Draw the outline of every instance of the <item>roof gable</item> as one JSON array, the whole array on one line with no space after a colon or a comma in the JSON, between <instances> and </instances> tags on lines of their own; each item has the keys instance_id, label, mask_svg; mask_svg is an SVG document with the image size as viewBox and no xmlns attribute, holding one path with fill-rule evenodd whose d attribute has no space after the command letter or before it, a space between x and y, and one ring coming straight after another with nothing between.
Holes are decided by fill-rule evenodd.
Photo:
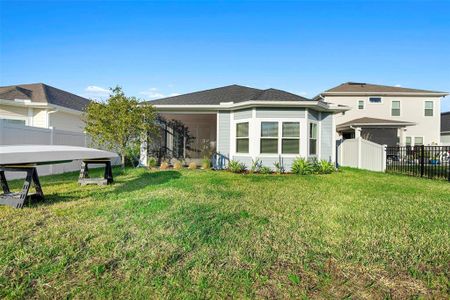
<instances>
[{"instance_id":1,"label":"roof gable","mask_svg":"<svg viewBox=\"0 0 450 300\"><path fill-rule=\"evenodd\" d=\"M155 105L218 105L224 102L230 102L237 103L247 101L304 101L311 100L285 91L274 89L268 89L264 90L237 85L232 85L195 92L156 100L147 101L147 103Z\"/></svg>"},{"instance_id":2,"label":"roof gable","mask_svg":"<svg viewBox=\"0 0 450 300\"><path fill-rule=\"evenodd\" d=\"M48 103L80 111L84 111L90 100L60 89L41 83L36 83L34 84L25 84L10 86L0 87L0 99L7 100L13 100L17 99L26 100L30 100L31 102Z\"/></svg>"}]
</instances>

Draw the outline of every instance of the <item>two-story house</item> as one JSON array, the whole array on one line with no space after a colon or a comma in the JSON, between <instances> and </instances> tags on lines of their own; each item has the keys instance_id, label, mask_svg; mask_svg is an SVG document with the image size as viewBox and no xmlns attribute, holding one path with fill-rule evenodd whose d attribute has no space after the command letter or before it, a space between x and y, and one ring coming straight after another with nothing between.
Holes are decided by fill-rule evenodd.
<instances>
[{"instance_id":1,"label":"two-story house","mask_svg":"<svg viewBox=\"0 0 450 300\"><path fill-rule=\"evenodd\" d=\"M440 108L441 100L449 93L391 86L387 86L364 83L347 82L326 91L317 96L316 100L320 99L325 102L352 107L348 110L334 116L337 134L336 139L352 138L356 135L380 144L393 145L435 145L440 144Z\"/></svg>"},{"instance_id":2,"label":"two-story house","mask_svg":"<svg viewBox=\"0 0 450 300\"><path fill-rule=\"evenodd\" d=\"M57 129L75 132L83 132L84 126L82 119L82 114L90 100L45 84L39 83L34 84L25 84L0 87L0 118L9 122L37 127L48 128L52 127Z\"/></svg>"}]
</instances>

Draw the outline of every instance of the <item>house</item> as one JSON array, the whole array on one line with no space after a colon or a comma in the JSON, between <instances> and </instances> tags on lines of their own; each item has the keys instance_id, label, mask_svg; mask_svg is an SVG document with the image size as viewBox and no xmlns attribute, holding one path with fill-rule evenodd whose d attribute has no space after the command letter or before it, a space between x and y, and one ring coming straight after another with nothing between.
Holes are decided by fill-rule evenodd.
<instances>
[{"instance_id":1,"label":"house","mask_svg":"<svg viewBox=\"0 0 450 300\"><path fill-rule=\"evenodd\" d=\"M347 106L352 109L335 115L335 120L337 132L337 138L352 138L359 134L364 138L379 144L384 144L392 146L399 145L434 145L440 143L440 103L442 98L449 93L391 86L378 85L365 83L347 82L321 93L315 99L330 103Z\"/></svg>"},{"instance_id":2,"label":"house","mask_svg":"<svg viewBox=\"0 0 450 300\"><path fill-rule=\"evenodd\" d=\"M182 139L177 138L175 133L169 131L166 144L175 152L181 152L174 147L182 147L186 157L193 159L199 159L212 153L217 152L232 160L237 160L249 167L254 159L260 159L265 166L272 167L275 162L281 161L285 168L289 168L294 158L300 156L335 161L335 143L334 139L335 125L333 115L348 110L346 106L336 105L319 100L313 100L278 89L259 89L236 85L222 87L161 99L149 101L165 119L181 121L188 129L194 138L188 152ZM146 157L141 155L141 163L146 163Z\"/></svg>"},{"instance_id":3,"label":"house","mask_svg":"<svg viewBox=\"0 0 450 300\"><path fill-rule=\"evenodd\" d=\"M42 83L36 83L34 84L25 84L0 87L0 118L12 122L32 126L46 128L52 127L57 129L76 132L83 132L84 124L81 118L83 112L90 100L84 98Z\"/></svg>"},{"instance_id":4,"label":"house","mask_svg":"<svg viewBox=\"0 0 450 300\"><path fill-rule=\"evenodd\" d=\"M450 147L450 112L445 112L441 114L441 144L444 145L449 145Z\"/></svg>"}]
</instances>

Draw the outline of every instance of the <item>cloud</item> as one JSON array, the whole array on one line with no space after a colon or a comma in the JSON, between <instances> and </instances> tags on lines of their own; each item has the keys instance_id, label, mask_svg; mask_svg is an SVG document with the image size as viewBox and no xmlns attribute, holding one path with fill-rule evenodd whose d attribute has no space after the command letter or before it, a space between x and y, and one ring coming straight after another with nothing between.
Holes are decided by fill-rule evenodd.
<instances>
[{"instance_id":1,"label":"cloud","mask_svg":"<svg viewBox=\"0 0 450 300\"><path fill-rule=\"evenodd\" d=\"M91 86L86 87L84 91L84 96L88 98L92 98L97 99L104 100L108 98L110 94L110 92L108 89L101 87L93 85L89 85Z\"/></svg>"},{"instance_id":2,"label":"cloud","mask_svg":"<svg viewBox=\"0 0 450 300\"><path fill-rule=\"evenodd\" d=\"M400 84L396 84L395 87L402 87L402 85Z\"/></svg>"},{"instance_id":3,"label":"cloud","mask_svg":"<svg viewBox=\"0 0 450 300\"><path fill-rule=\"evenodd\" d=\"M156 88L153 87L145 91L140 92L140 94L145 96L150 99L155 99L169 97L180 95L179 93L175 93L165 94L158 90L160 89Z\"/></svg>"}]
</instances>

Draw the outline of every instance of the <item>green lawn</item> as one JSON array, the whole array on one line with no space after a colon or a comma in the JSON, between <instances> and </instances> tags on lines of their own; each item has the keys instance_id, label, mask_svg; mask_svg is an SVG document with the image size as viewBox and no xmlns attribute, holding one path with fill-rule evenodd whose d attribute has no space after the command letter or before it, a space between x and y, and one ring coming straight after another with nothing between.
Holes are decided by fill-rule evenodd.
<instances>
[{"instance_id":1,"label":"green lawn","mask_svg":"<svg viewBox=\"0 0 450 300\"><path fill-rule=\"evenodd\" d=\"M172 171L152 172L142 169L128 169L121 175L116 175L116 184L107 187L77 186L77 173L41 178L47 201L18 210L0 206L0 298L106 298L222 298L229 297L282 298L402 298L419 296L445 298L449 297L450 227L450 184L445 182L347 169L335 174L318 176L272 175L243 175L210 171Z\"/></svg>"}]
</instances>

